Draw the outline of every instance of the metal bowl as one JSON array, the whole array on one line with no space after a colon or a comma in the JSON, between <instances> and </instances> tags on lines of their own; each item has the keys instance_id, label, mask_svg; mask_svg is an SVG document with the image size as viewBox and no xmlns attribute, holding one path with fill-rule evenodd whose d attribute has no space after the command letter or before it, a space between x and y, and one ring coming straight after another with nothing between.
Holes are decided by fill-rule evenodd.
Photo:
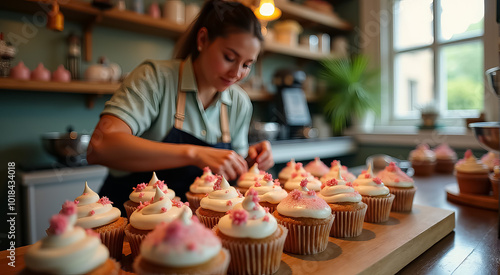
<instances>
[{"instance_id":1,"label":"metal bowl","mask_svg":"<svg viewBox=\"0 0 500 275\"><path fill-rule=\"evenodd\" d=\"M57 158L58 162L65 165L70 166L79 166L87 164L86 157L87 148L90 140L91 136L86 134L79 134L73 131L65 133L55 132L46 133L41 136L43 146L46 151L53 156Z\"/></svg>"},{"instance_id":2,"label":"metal bowl","mask_svg":"<svg viewBox=\"0 0 500 275\"><path fill-rule=\"evenodd\" d=\"M254 142L265 140L270 140L268 141L276 140L278 136L280 129L280 124L275 122L252 122L250 126L249 133L249 141Z\"/></svg>"},{"instance_id":3,"label":"metal bowl","mask_svg":"<svg viewBox=\"0 0 500 275\"><path fill-rule=\"evenodd\" d=\"M480 146L489 151L492 151L496 153L500 153L500 122L481 122L477 123L472 123L468 126L473 130L475 138L476 138L480 145Z\"/></svg>"}]
</instances>

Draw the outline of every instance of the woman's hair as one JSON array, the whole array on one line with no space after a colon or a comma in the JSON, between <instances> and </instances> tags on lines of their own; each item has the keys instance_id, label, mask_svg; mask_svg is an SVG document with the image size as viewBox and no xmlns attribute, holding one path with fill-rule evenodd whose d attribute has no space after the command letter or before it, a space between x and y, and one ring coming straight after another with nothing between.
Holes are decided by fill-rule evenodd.
<instances>
[{"instance_id":1,"label":"woman's hair","mask_svg":"<svg viewBox=\"0 0 500 275\"><path fill-rule=\"evenodd\" d=\"M200 29L204 27L208 30L208 37L211 42L218 37L227 37L228 34L242 31L247 32L252 34L262 42L263 38L261 31L261 25L251 9L240 3L221 0L208 0L204 5L196 19L190 26L186 32L179 40L174 49L174 58L179 59L184 59L191 55L193 60L197 58L199 54L197 46L197 36Z\"/></svg>"}]
</instances>

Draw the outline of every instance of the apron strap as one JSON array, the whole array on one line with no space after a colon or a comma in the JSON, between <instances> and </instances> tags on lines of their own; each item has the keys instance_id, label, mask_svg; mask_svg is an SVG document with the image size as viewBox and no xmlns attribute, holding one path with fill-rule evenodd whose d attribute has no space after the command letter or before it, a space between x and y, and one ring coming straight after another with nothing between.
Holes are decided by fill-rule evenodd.
<instances>
[{"instance_id":1,"label":"apron strap","mask_svg":"<svg viewBox=\"0 0 500 275\"><path fill-rule=\"evenodd\" d=\"M184 61L181 61L179 69L179 74L177 94L177 98L178 98L176 107L175 122L175 128L181 130L184 122L185 116L186 93L182 91L181 92L182 74L184 65ZM229 122L227 109L227 105L221 102L220 117L220 123L222 135L222 142L226 143L230 143L231 139L229 127Z\"/></svg>"}]
</instances>

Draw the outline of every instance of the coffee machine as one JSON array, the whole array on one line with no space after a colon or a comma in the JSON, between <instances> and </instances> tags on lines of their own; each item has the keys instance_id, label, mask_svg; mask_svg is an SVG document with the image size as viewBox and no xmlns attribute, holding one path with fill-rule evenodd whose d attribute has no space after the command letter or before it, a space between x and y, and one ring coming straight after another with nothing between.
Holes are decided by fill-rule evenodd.
<instances>
[{"instance_id":1,"label":"coffee machine","mask_svg":"<svg viewBox=\"0 0 500 275\"><path fill-rule=\"evenodd\" d=\"M285 139L304 138L308 138L312 122L305 94L302 85L306 78L305 72L295 69L280 69L273 75L273 84L277 87L276 102L278 114L277 113L278 120L281 125L280 138Z\"/></svg>"}]
</instances>

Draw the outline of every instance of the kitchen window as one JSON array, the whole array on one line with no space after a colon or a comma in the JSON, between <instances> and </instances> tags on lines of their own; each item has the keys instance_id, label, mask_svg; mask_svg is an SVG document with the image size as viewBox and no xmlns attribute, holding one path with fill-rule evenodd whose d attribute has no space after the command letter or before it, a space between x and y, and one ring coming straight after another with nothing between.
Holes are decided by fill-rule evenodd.
<instances>
[{"instance_id":1,"label":"kitchen window","mask_svg":"<svg viewBox=\"0 0 500 275\"><path fill-rule=\"evenodd\" d=\"M484 0L380 0L380 17L376 19L373 3L365 4L364 18L365 29L361 31L361 36L367 46L374 41L380 40L380 60L383 79L383 90L388 92L382 95L382 125L419 125L420 109L431 104L440 111L440 121L449 126L463 126L463 118L478 117L484 108L485 83L484 79L484 19L485 15ZM374 20L379 20L380 31L375 36L373 31L367 32Z\"/></svg>"}]
</instances>

